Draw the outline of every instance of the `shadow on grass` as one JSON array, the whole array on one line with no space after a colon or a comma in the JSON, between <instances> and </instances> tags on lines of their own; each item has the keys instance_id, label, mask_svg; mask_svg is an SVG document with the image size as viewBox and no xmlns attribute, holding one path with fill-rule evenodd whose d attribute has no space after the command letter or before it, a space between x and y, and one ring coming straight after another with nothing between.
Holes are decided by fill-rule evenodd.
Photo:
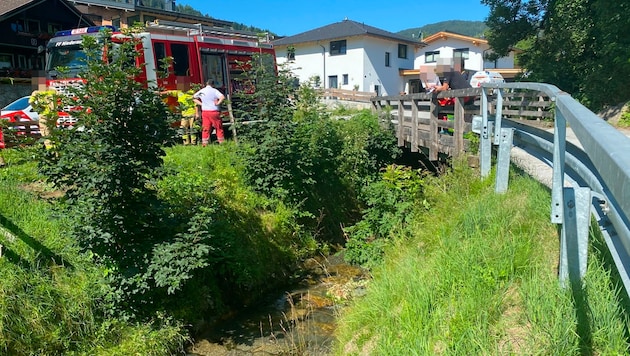
<instances>
[{"instance_id":1,"label":"shadow on grass","mask_svg":"<svg viewBox=\"0 0 630 356\"><path fill-rule=\"evenodd\" d=\"M74 268L72 264L26 233L18 226L14 224L11 220L0 214L0 225L14 236L19 239L36 252L36 262L44 262L46 263L51 261L57 265L62 265L68 268ZM30 267L30 263L13 251L5 247L3 254L9 261L23 267Z\"/></svg>"},{"instance_id":2,"label":"shadow on grass","mask_svg":"<svg viewBox=\"0 0 630 356\"><path fill-rule=\"evenodd\" d=\"M619 293L615 293L617 305L620 305L620 312L622 313L625 320L630 320L630 298L626 292L621 275L619 273L613 257L611 254L604 237L600 230L593 227L598 226L597 222L592 222L590 234L591 243L593 247L593 254L597 259L601 260L606 270L610 271L610 278L609 282L613 289ZM630 330L626 327L624 330L626 340L630 340ZM601 226L608 230L613 229L612 226ZM606 224L606 222L603 222L598 225Z\"/></svg>"},{"instance_id":3,"label":"shadow on grass","mask_svg":"<svg viewBox=\"0 0 630 356\"><path fill-rule=\"evenodd\" d=\"M582 286L581 280L571 284L571 290L574 303L577 326L576 331L579 337L580 343L579 342L580 355L592 355L594 354L592 333L590 315L590 310L588 302L588 293Z\"/></svg>"}]
</instances>

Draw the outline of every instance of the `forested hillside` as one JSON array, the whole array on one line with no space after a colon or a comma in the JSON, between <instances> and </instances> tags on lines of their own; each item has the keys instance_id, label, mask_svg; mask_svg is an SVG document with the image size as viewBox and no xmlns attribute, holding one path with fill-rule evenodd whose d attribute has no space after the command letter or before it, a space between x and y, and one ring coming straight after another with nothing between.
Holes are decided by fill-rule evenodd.
<instances>
[{"instance_id":1,"label":"forested hillside","mask_svg":"<svg viewBox=\"0 0 630 356\"><path fill-rule=\"evenodd\" d=\"M481 21L473 21L449 20L425 25L421 27L411 28L397 32L401 35L413 38L426 37L432 34L442 31L446 31L474 37L481 37L487 28L485 22Z\"/></svg>"}]
</instances>

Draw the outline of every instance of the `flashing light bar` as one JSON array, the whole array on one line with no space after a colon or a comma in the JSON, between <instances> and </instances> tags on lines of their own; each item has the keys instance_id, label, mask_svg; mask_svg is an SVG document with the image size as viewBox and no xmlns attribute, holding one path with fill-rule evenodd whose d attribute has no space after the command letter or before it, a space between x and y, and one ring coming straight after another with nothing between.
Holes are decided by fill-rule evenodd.
<instances>
[{"instance_id":1,"label":"flashing light bar","mask_svg":"<svg viewBox=\"0 0 630 356\"><path fill-rule=\"evenodd\" d=\"M116 31L116 27L109 25L105 25L103 26L96 26L86 27L69 30L64 30L56 32L55 37L60 37L65 36L85 34L97 33L105 29L109 29L114 32Z\"/></svg>"}]
</instances>

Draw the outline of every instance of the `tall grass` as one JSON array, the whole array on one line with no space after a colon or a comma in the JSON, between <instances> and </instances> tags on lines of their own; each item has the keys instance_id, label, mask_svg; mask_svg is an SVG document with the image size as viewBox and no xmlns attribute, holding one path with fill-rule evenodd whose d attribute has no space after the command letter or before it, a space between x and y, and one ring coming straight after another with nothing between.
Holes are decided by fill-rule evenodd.
<instances>
[{"instance_id":1,"label":"tall grass","mask_svg":"<svg viewBox=\"0 0 630 356\"><path fill-rule=\"evenodd\" d=\"M80 252L75 241L70 240L65 230L70 217L61 215L53 209L48 199L56 193L37 176L35 149L7 150L3 153L8 165L0 170L0 243L3 247L0 262L0 353L11 355L127 355L137 353L145 355L168 355L174 350L181 349L184 340L182 329L175 323L165 319L159 323L131 324L118 320L105 317L102 300L107 287L102 278L104 270L92 263L89 255Z\"/></svg>"},{"instance_id":2,"label":"tall grass","mask_svg":"<svg viewBox=\"0 0 630 356\"><path fill-rule=\"evenodd\" d=\"M628 354L628 320L618 301L619 288L613 285L602 260L594 257L590 258L584 297L576 303L570 292L559 287L557 276L558 242L557 227L549 222L550 194L546 188L529 178L512 173L509 192L501 195L493 193L492 178L481 180L469 169L459 164L451 171L427 184L427 194L433 208L411 226L414 236L411 240L399 240L387 253L386 262L374 271L375 276L366 296L347 309L340 319L335 353L341 355L461 355L526 354L530 355Z\"/></svg>"}]
</instances>

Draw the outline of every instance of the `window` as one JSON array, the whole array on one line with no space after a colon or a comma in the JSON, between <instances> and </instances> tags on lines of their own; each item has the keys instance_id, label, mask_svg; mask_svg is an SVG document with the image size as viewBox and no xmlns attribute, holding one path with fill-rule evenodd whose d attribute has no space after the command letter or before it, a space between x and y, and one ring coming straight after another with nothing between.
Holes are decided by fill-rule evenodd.
<instances>
[{"instance_id":1,"label":"window","mask_svg":"<svg viewBox=\"0 0 630 356\"><path fill-rule=\"evenodd\" d=\"M134 15L136 16L131 16L127 18L127 25L130 26L134 25L137 22L141 22L140 20L140 16L138 15Z\"/></svg>"},{"instance_id":2,"label":"window","mask_svg":"<svg viewBox=\"0 0 630 356\"><path fill-rule=\"evenodd\" d=\"M386 67L390 67L390 52L385 52L385 65Z\"/></svg>"},{"instance_id":3,"label":"window","mask_svg":"<svg viewBox=\"0 0 630 356\"><path fill-rule=\"evenodd\" d=\"M48 23L47 32L50 34L54 34L58 31L61 31L62 28L60 24L50 23Z\"/></svg>"},{"instance_id":4,"label":"window","mask_svg":"<svg viewBox=\"0 0 630 356\"><path fill-rule=\"evenodd\" d=\"M166 52L166 47L164 43L159 42L155 42L153 46L154 50L155 61L156 65L160 66L160 69L163 63L163 60L167 57Z\"/></svg>"},{"instance_id":5,"label":"window","mask_svg":"<svg viewBox=\"0 0 630 356\"><path fill-rule=\"evenodd\" d=\"M14 23L11 24L11 27L12 31L17 32L24 32L25 30L25 25L24 20L20 19L16 19Z\"/></svg>"},{"instance_id":6,"label":"window","mask_svg":"<svg viewBox=\"0 0 630 356\"><path fill-rule=\"evenodd\" d=\"M460 57L466 59L470 58L469 57L469 49L467 48L461 48L459 49L454 49L454 57Z\"/></svg>"},{"instance_id":7,"label":"window","mask_svg":"<svg viewBox=\"0 0 630 356\"><path fill-rule=\"evenodd\" d=\"M349 75L347 74L343 74L342 79L342 84L344 85L348 85L349 81Z\"/></svg>"},{"instance_id":8,"label":"window","mask_svg":"<svg viewBox=\"0 0 630 356\"><path fill-rule=\"evenodd\" d=\"M342 55L346 54L346 40L341 40L339 41L331 41L330 44L330 55Z\"/></svg>"},{"instance_id":9,"label":"window","mask_svg":"<svg viewBox=\"0 0 630 356\"><path fill-rule=\"evenodd\" d=\"M18 55L18 68L23 69L27 69L27 60L26 56L22 55Z\"/></svg>"},{"instance_id":10,"label":"window","mask_svg":"<svg viewBox=\"0 0 630 356\"><path fill-rule=\"evenodd\" d=\"M27 31L34 34L39 34L41 31L40 26L40 22L36 20L28 20L27 23Z\"/></svg>"},{"instance_id":11,"label":"window","mask_svg":"<svg viewBox=\"0 0 630 356\"><path fill-rule=\"evenodd\" d=\"M112 21L112 26L113 26L118 29L120 29L121 25L121 21L120 17L116 18L113 18Z\"/></svg>"},{"instance_id":12,"label":"window","mask_svg":"<svg viewBox=\"0 0 630 356\"><path fill-rule=\"evenodd\" d=\"M333 88L334 89L338 88L338 78L335 74L335 76L329 76L328 79L329 88Z\"/></svg>"},{"instance_id":13,"label":"window","mask_svg":"<svg viewBox=\"0 0 630 356\"><path fill-rule=\"evenodd\" d=\"M0 69L5 69L12 68L13 66L13 56L10 54L0 54Z\"/></svg>"},{"instance_id":14,"label":"window","mask_svg":"<svg viewBox=\"0 0 630 356\"><path fill-rule=\"evenodd\" d=\"M189 67L189 56L188 49L187 45L181 44L171 44L171 52L173 59L173 65L174 71L176 76L185 76L190 74Z\"/></svg>"},{"instance_id":15,"label":"window","mask_svg":"<svg viewBox=\"0 0 630 356\"><path fill-rule=\"evenodd\" d=\"M211 80L215 88L226 88L225 80L226 74L225 69L226 65L224 61L224 57L220 55L201 53L202 65L202 69L204 82L208 80ZM239 90L246 90L242 87L237 86L232 89Z\"/></svg>"},{"instance_id":16,"label":"window","mask_svg":"<svg viewBox=\"0 0 630 356\"><path fill-rule=\"evenodd\" d=\"M440 53L439 51L428 51L430 52L425 52L425 63L434 63L438 61Z\"/></svg>"},{"instance_id":17,"label":"window","mask_svg":"<svg viewBox=\"0 0 630 356\"><path fill-rule=\"evenodd\" d=\"M408 58L407 55L407 45L403 44L398 44L398 58L402 58L404 59Z\"/></svg>"},{"instance_id":18,"label":"window","mask_svg":"<svg viewBox=\"0 0 630 356\"><path fill-rule=\"evenodd\" d=\"M467 48L462 48L458 49L454 49L453 53L454 61L454 66L460 70L460 71L464 69L465 67L465 60L470 58L469 57L469 49Z\"/></svg>"},{"instance_id":19,"label":"window","mask_svg":"<svg viewBox=\"0 0 630 356\"><path fill-rule=\"evenodd\" d=\"M295 59L295 48L293 46L289 46L287 49L287 60L292 61L296 60Z\"/></svg>"}]
</instances>

